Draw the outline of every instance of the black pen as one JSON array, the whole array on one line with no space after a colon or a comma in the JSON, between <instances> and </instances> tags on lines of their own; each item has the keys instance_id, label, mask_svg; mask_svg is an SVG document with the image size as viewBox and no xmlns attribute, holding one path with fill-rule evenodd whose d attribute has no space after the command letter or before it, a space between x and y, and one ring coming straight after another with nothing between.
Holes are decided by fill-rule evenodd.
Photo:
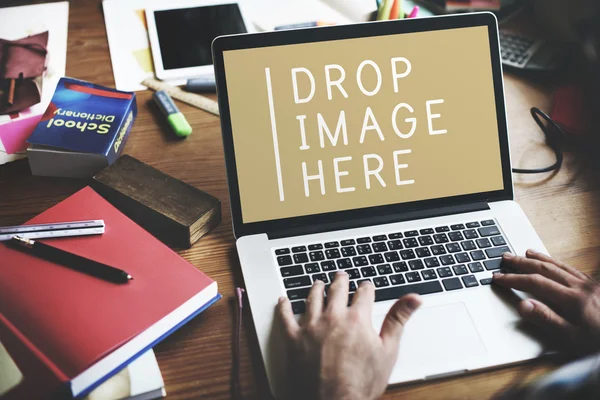
<instances>
[{"instance_id":1,"label":"black pen","mask_svg":"<svg viewBox=\"0 0 600 400\"><path fill-rule=\"evenodd\" d=\"M45 244L40 242L18 236L14 236L10 242L17 245L24 250L38 257L95 277L115 283L127 283L134 278L124 271L62 250Z\"/></svg>"}]
</instances>

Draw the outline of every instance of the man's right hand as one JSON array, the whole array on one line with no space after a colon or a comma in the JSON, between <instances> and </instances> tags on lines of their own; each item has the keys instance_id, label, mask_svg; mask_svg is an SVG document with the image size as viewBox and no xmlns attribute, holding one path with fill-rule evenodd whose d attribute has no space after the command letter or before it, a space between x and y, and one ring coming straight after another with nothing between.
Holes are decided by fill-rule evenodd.
<instances>
[{"instance_id":1,"label":"man's right hand","mask_svg":"<svg viewBox=\"0 0 600 400\"><path fill-rule=\"evenodd\" d=\"M540 300L528 299L522 300L518 309L522 318L542 328L568 351L588 353L600 349L600 284L589 276L570 266L534 251L528 250L525 258L505 253L503 260L503 268L521 273L494 273L494 283L500 286L530 293Z\"/></svg>"}]
</instances>

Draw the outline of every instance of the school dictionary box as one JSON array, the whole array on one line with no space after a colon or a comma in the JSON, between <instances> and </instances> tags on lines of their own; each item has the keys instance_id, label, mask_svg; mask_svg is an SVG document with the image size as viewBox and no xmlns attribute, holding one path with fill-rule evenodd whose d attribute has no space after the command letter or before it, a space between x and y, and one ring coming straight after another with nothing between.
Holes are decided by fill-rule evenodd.
<instances>
[{"instance_id":1,"label":"school dictionary box","mask_svg":"<svg viewBox=\"0 0 600 400\"><path fill-rule=\"evenodd\" d=\"M137 108L135 94L130 92L124 92L69 78L61 78L49 106L28 141L29 145L27 151L31 170L34 175L86 178L92 176L115 161L121 153L137 115Z\"/></svg>"}]
</instances>

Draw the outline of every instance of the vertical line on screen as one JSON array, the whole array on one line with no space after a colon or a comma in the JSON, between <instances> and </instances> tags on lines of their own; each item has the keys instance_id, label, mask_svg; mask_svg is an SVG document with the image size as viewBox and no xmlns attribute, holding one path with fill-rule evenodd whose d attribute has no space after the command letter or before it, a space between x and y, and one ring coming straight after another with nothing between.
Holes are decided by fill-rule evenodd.
<instances>
[{"instance_id":1,"label":"vertical line on screen","mask_svg":"<svg viewBox=\"0 0 600 400\"><path fill-rule=\"evenodd\" d=\"M281 164L280 159L278 138L275 114L271 80L270 68L265 68L266 79L270 112L273 142L275 158L275 163L278 183L279 195L280 200L282 203L285 199L282 179Z\"/></svg>"}]
</instances>

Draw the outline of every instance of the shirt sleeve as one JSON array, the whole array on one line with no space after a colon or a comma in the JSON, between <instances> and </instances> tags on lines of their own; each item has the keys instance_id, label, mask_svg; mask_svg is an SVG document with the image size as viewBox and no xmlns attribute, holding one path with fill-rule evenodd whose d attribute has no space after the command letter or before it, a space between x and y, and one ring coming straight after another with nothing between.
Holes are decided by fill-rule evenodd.
<instances>
[{"instance_id":1,"label":"shirt sleeve","mask_svg":"<svg viewBox=\"0 0 600 400\"><path fill-rule=\"evenodd\" d=\"M502 400L514 399L519 400L561 400L574 399L583 400L600 398L600 353L593 355L568 364L551 373L540 378L527 385L507 390L498 396L497 399Z\"/></svg>"}]
</instances>

